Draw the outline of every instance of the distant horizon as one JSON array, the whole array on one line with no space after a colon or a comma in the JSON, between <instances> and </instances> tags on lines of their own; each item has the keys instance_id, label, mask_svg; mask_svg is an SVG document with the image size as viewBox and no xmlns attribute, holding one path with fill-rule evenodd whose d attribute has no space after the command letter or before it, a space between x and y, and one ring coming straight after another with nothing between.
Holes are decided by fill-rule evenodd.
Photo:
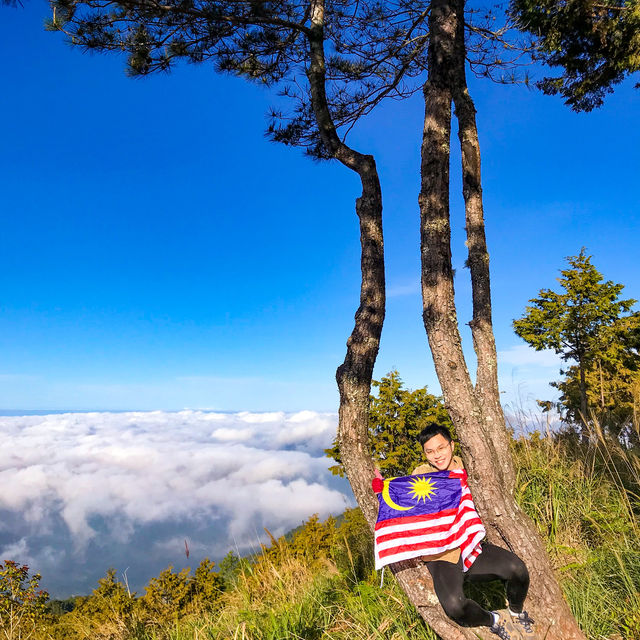
<instances>
[{"instance_id":1,"label":"distant horizon","mask_svg":"<svg viewBox=\"0 0 640 640\"><path fill-rule=\"evenodd\" d=\"M178 409L167 409L163 408L149 409L138 409L134 408L118 409L100 409L96 408L86 409L32 409L28 410L18 409L0 409L0 416L12 417L48 415L59 415L69 413L148 413L152 412L175 413L186 411L227 414L250 413L274 413L281 412L287 414L292 414L297 413L301 410L288 410L286 409L276 410L224 409L189 407L185 407ZM337 409L333 412L329 410L317 410L313 409L319 413L333 413L337 415Z\"/></svg>"}]
</instances>

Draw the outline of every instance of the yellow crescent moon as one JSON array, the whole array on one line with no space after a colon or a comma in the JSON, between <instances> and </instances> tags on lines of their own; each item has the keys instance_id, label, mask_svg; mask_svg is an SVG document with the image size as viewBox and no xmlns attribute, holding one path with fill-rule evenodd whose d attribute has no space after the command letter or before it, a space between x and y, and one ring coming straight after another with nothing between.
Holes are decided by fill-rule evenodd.
<instances>
[{"instance_id":1,"label":"yellow crescent moon","mask_svg":"<svg viewBox=\"0 0 640 640\"><path fill-rule=\"evenodd\" d=\"M404 507L395 503L392 499L390 495L389 489L390 481L395 478L390 478L384 481L384 487L382 493L383 499L388 506L395 510L404 511L409 510L413 508L413 506Z\"/></svg>"}]
</instances>

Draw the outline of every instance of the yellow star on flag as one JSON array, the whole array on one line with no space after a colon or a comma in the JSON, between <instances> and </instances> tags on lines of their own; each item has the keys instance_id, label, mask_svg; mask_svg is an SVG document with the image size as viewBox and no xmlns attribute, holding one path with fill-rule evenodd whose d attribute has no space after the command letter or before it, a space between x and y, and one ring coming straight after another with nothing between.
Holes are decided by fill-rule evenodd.
<instances>
[{"instance_id":1,"label":"yellow star on flag","mask_svg":"<svg viewBox=\"0 0 640 640\"><path fill-rule=\"evenodd\" d=\"M417 478L412 482L410 490L411 496L415 500L426 502L427 497L430 501L435 491L435 487L431 479L425 478Z\"/></svg>"}]
</instances>

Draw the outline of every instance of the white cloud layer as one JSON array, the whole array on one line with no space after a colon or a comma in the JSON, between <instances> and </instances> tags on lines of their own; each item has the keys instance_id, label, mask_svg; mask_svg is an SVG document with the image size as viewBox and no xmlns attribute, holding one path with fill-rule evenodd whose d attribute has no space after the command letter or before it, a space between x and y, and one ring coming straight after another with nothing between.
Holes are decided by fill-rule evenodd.
<instances>
[{"instance_id":1,"label":"white cloud layer","mask_svg":"<svg viewBox=\"0 0 640 640\"><path fill-rule=\"evenodd\" d=\"M170 562L184 562L183 544L176 543L188 538L191 549L201 550L201 556L219 557L235 546L240 553L256 545L266 526L277 536L314 514L340 513L353 502L347 485L326 472L330 462L322 452L333 440L337 422L336 414L321 414L309 411L287 414L281 412L228 414L197 411L176 412L74 413L40 416L0 417L0 558L29 563L47 579L48 570L58 577L48 579L52 588L63 594L90 589L110 565L138 566L141 583Z\"/></svg>"}]
</instances>

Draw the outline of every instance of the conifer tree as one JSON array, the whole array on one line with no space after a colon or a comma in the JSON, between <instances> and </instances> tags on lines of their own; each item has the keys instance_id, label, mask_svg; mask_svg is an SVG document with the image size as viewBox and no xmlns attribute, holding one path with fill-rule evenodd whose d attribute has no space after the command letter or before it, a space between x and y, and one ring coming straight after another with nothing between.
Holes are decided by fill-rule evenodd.
<instances>
[{"instance_id":1,"label":"conifer tree","mask_svg":"<svg viewBox=\"0 0 640 640\"><path fill-rule=\"evenodd\" d=\"M605 280L583 248L578 255L566 257L570 268L561 270L561 277L557 279L563 291L558 292L542 288L537 298L531 299L523 317L513 322L515 333L537 350L552 349L565 361L577 363L566 370L567 379L555 384L563 394L561 401L567 416L580 422L586 431L592 411L598 410L601 421L604 417L609 426L613 426L612 417L625 422L624 415L630 409L619 405L630 404L633 415L633 391L636 373L640 367L637 341L640 313L626 315L637 301L633 299L619 299L624 285ZM609 406L609 420L604 413Z\"/></svg>"},{"instance_id":2,"label":"conifer tree","mask_svg":"<svg viewBox=\"0 0 640 640\"><path fill-rule=\"evenodd\" d=\"M384 477L408 475L413 468L424 462L423 453L417 438L422 429L432 423L445 424L455 437L455 433L442 399L429 393L426 387L415 390L406 389L398 372L394 370L382 377L380 381L373 380L372 386L378 390L377 395L371 395L369 413L369 443L371 456ZM327 455L338 463L330 468L333 474L344 476L344 469L341 463L339 446L336 440L333 446L325 451Z\"/></svg>"},{"instance_id":3,"label":"conifer tree","mask_svg":"<svg viewBox=\"0 0 640 640\"><path fill-rule=\"evenodd\" d=\"M638 315L627 316L621 315L630 311L637 300L619 300L624 285L615 283L610 280L604 281L602 275L591 262L592 256L587 256L584 247L578 255L566 257L570 268L561 270L561 277L557 279L564 291L558 292L547 289L540 290L539 296L530 300L524 316L513 323L516 334L537 350L552 349L564 360L576 362L575 367L569 368L569 381L557 384L564 393L565 405L570 414L578 418L586 431L591 411L599 405L588 399L599 391L601 398L600 407L604 410L604 377L606 372L625 366L629 373L638 369L640 361L634 350L633 330L637 329ZM575 396L572 392L577 383L579 401L576 407ZM628 348L624 348L625 333Z\"/></svg>"},{"instance_id":4,"label":"conifer tree","mask_svg":"<svg viewBox=\"0 0 640 640\"><path fill-rule=\"evenodd\" d=\"M568 106L577 111L589 111L602 105L606 95L614 90L614 86L640 70L640 2L636 0L605 0L601 2L577 0L511 0L511 13L521 29L531 35L535 48L535 58L558 71L559 75L546 77L536 83L544 93L551 95L561 94Z\"/></svg>"}]
</instances>

